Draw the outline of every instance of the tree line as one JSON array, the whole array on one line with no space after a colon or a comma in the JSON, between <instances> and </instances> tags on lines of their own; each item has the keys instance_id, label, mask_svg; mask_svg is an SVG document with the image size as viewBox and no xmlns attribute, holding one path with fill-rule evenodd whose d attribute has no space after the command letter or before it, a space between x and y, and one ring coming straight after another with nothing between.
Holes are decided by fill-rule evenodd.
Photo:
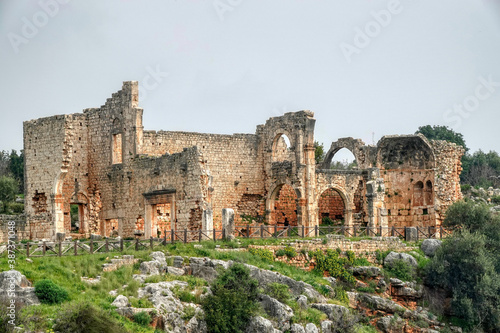
<instances>
[{"instance_id":1,"label":"tree line","mask_svg":"<svg viewBox=\"0 0 500 333\"><path fill-rule=\"evenodd\" d=\"M19 213L23 211L23 205L19 203L15 203L16 196L24 193L24 153L22 150L18 153L15 149L10 152L6 151L0 151L0 213Z\"/></svg>"}]
</instances>

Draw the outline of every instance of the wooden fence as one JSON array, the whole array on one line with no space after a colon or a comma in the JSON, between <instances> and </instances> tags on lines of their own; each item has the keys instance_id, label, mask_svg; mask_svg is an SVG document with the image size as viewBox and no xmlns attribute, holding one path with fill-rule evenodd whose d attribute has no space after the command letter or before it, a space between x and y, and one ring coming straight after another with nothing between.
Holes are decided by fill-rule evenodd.
<instances>
[{"instance_id":1,"label":"wooden fence","mask_svg":"<svg viewBox=\"0 0 500 333\"><path fill-rule=\"evenodd\" d=\"M131 250L137 251L147 249L153 250L167 244L178 242L186 243L210 240L214 241L226 239L226 230L197 230L193 231L185 229L181 231L175 230L165 231L163 237L146 239L113 239L76 241L59 241L19 243L15 245L15 252L24 254L28 257L55 256L64 256L126 251ZM404 239L408 236L411 229L413 239L438 238L443 238L452 234L452 229L439 226L425 228L419 227L413 228L399 227L383 228L333 226L316 226L312 227L298 226L290 226L286 227L274 225L266 226L239 225L235 227L234 236L242 238L262 239L269 238L317 238L330 234L348 237L398 237Z\"/></svg>"}]
</instances>

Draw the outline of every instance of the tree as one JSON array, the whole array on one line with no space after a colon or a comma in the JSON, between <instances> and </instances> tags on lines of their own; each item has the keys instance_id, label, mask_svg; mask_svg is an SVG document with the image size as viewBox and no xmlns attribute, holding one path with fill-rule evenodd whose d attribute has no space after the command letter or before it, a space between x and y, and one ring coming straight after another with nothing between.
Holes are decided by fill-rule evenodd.
<instances>
[{"instance_id":1,"label":"tree","mask_svg":"<svg viewBox=\"0 0 500 333\"><path fill-rule=\"evenodd\" d=\"M24 191L24 152L25 151L21 150L19 156L16 150L12 150L10 156L9 169L13 177L18 181L19 187L19 193L23 193Z\"/></svg>"},{"instance_id":2,"label":"tree","mask_svg":"<svg viewBox=\"0 0 500 333\"><path fill-rule=\"evenodd\" d=\"M5 176L1 176L0 179L0 199L4 204L13 201L17 192L18 186L17 181L13 178Z\"/></svg>"},{"instance_id":3,"label":"tree","mask_svg":"<svg viewBox=\"0 0 500 333\"><path fill-rule=\"evenodd\" d=\"M226 332L244 332L247 323L258 308L257 302L258 292L258 282L250 277L249 269L242 264L236 263L223 273L218 276L211 286L212 294L206 297L202 302L202 306L205 313L205 319L209 332L223 333Z\"/></svg>"},{"instance_id":4,"label":"tree","mask_svg":"<svg viewBox=\"0 0 500 333\"><path fill-rule=\"evenodd\" d=\"M9 154L7 151L0 151L0 176L8 176L10 171L9 166L10 163Z\"/></svg>"},{"instance_id":5,"label":"tree","mask_svg":"<svg viewBox=\"0 0 500 333\"><path fill-rule=\"evenodd\" d=\"M480 150L471 155L466 153L462 159L462 170L461 179L463 182L472 186L478 186L486 188L493 186L500 186L500 157L497 152L493 151L486 153Z\"/></svg>"},{"instance_id":6,"label":"tree","mask_svg":"<svg viewBox=\"0 0 500 333\"><path fill-rule=\"evenodd\" d=\"M324 149L323 143L320 143L316 141L314 142L315 152L315 158L316 164L318 164L322 163L325 154Z\"/></svg>"},{"instance_id":7,"label":"tree","mask_svg":"<svg viewBox=\"0 0 500 333\"><path fill-rule=\"evenodd\" d=\"M462 134L456 132L446 126L435 126L427 125L419 127L415 134L422 133L428 140L445 140L454 143L463 147L466 152L470 150L466 145L465 141Z\"/></svg>"}]
</instances>

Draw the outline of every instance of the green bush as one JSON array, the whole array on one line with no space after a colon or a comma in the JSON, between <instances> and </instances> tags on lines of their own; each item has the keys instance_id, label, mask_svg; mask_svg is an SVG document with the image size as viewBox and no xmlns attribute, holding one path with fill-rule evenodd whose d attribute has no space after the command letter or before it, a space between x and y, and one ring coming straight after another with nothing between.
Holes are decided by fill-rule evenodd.
<instances>
[{"instance_id":1,"label":"green bush","mask_svg":"<svg viewBox=\"0 0 500 333\"><path fill-rule=\"evenodd\" d=\"M284 248L285 254L288 258L293 258L297 256L297 252L296 252L295 248L291 247L292 246L288 246Z\"/></svg>"},{"instance_id":2,"label":"green bush","mask_svg":"<svg viewBox=\"0 0 500 333\"><path fill-rule=\"evenodd\" d=\"M123 333L128 331L111 316L108 312L95 307L89 303L77 303L66 310L59 313L55 319L55 324L52 329L56 332L89 333Z\"/></svg>"},{"instance_id":3,"label":"green bush","mask_svg":"<svg viewBox=\"0 0 500 333\"><path fill-rule=\"evenodd\" d=\"M277 257L281 257L286 256L286 251L283 249L278 249L277 251L276 249L275 256Z\"/></svg>"},{"instance_id":4,"label":"green bush","mask_svg":"<svg viewBox=\"0 0 500 333\"><path fill-rule=\"evenodd\" d=\"M415 279L415 269L404 260L400 259L396 260L394 260L393 264L389 267L385 268L386 272L388 272L391 277L395 277L403 281L411 281Z\"/></svg>"},{"instance_id":5,"label":"green bush","mask_svg":"<svg viewBox=\"0 0 500 333\"><path fill-rule=\"evenodd\" d=\"M249 253L251 253L251 254L259 257L265 261L272 262L274 259L272 251L266 249L260 248L256 248L250 247L252 248L248 248Z\"/></svg>"},{"instance_id":6,"label":"green bush","mask_svg":"<svg viewBox=\"0 0 500 333\"><path fill-rule=\"evenodd\" d=\"M290 292L288 286L280 283L270 283L265 287L264 292L266 294L276 299L281 302L286 304L291 298Z\"/></svg>"},{"instance_id":7,"label":"green bush","mask_svg":"<svg viewBox=\"0 0 500 333\"><path fill-rule=\"evenodd\" d=\"M40 301L41 303L48 304L58 304L69 299L68 292L63 288L55 284L52 280L48 279L38 281L35 285L35 293Z\"/></svg>"},{"instance_id":8,"label":"green bush","mask_svg":"<svg viewBox=\"0 0 500 333\"><path fill-rule=\"evenodd\" d=\"M235 264L218 276L211 286L212 294L204 298L202 302L202 306L205 313L205 319L208 328L208 332L215 332L219 333L228 332L243 332L249 320L256 312L258 308L257 298L258 296L258 282L250 277L249 269L240 263Z\"/></svg>"},{"instance_id":9,"label":"green bush","mask_svg":"<svg viewBox=\"0 0 500 333\"><path fill-rule=\"evenodd\" d=\"M323 216L321 225L324 226L334 225L335 224L333 220L329 217L324 217Z\"/></svg>"},{"instance_id":10,"label":"green bush","mask_svg":"<svg viewBox=\"0 0 500 333\"><path fill-rule=\"evenodd\" d=\"M355 279L352 275L348 270L349 267L352 266L352 262L355 257L346 258L340 257L339 251L335 251L327 249L325 254L322 250L311 251L310 255L315 258L316 262L315 270L319 271L321 273L328 272L330 276L341 279L343 281L350 284L355 284Z\"/></svg>"},{"instance_id":11,"label":"green bush","mask_svg":"<svg viewBox=\"0 0 500 333\"><path fill-rule=\"evenodd\" d=\"M500 204L500 196L494 196L491 198L491 202L495 204Z\"/></svg>"},{"instance_id":12,"label":"green bush","mask_svg":"<svg viewBox=\"0 0 500 333\"><path fill-rule=\"evenodd\" d=\"M145 311L141 311L141 312L135 314L133 317L134 322L138 323L138 324L143 326L147 326L151 323L152 319L150 315L146 312Z\"/></svg>"},{"instance_id":13,"label":"green bush","mask_svg":"<svg viewBox=\"0 0 500 333\"><path fill-rule=\"evenodd\" d=\"M7 205L7 210L15 214L22 214L24 211L24 205L25 204L21 203L12 202Z\"/></svg>"}]
</instances>

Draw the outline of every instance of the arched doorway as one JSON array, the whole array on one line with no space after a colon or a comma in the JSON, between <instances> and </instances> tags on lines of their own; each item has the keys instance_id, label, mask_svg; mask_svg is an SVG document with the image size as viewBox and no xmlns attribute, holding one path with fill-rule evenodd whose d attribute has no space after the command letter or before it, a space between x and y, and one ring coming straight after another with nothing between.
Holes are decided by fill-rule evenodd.
<instances>
[{"instance_id":1,"label":"arched doorway","mask_svg":"<svg viewBox=\"0 0 500 333\"><path fill-rule=\"evenodd\" d=\"M320 225L343 225L346 220L346 203L342 195L336 189L330 188L322 193L320 197L318 202L319 220Z\"/></svg>"},{"instance_id":2,"label":"arched doorway","mask_svg":"<svg viewBox=\"0 0 500 333\"><path fill-rule=\"evenodd\" d=\"M340 170L352 170L358 168L358 164L355 156L349 149L345 148L341 148L332 154L330 168Z\"/></svg>"},{"instance_id":3,"label":"arched doorway","mask_svg":"<svg viewBox=\"0 0 500 333\"><path fill-rule=\"evenodd\" d=\"M298 197L296 192L293 187L287 184L283 184L275 189L274 194L271 198L271 212L269 220L270 224L275 224L281 226L294 226L298 225Z\"/></svg>"}]
</instances>

